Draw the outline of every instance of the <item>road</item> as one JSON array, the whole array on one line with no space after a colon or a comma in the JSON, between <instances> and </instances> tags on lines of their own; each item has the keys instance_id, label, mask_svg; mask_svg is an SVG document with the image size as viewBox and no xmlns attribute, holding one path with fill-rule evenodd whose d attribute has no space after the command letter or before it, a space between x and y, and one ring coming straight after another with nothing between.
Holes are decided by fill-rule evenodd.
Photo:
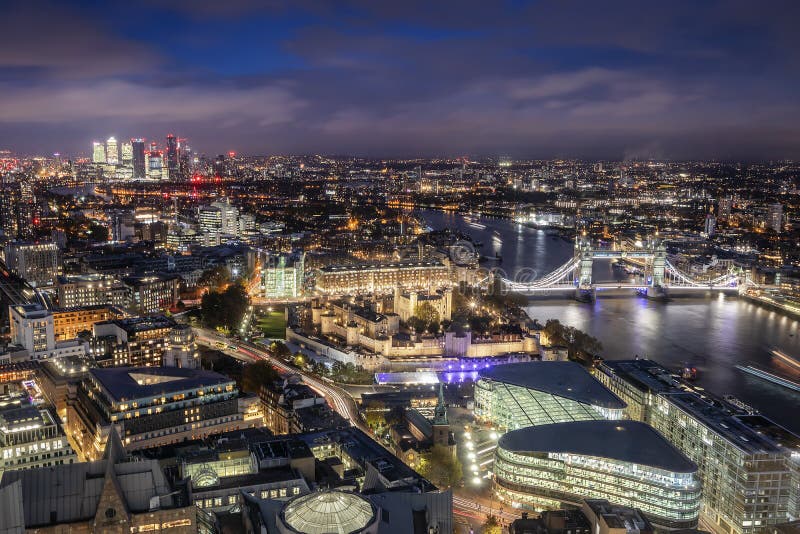
<instances>
[{"instance_id":1,"label":"road","mask_svg":"<svg viewBox=\"0 0 800 534\"><path fill-rule=\"evenodd\" d=\"M482 523L488 515L493 515L506 524L520 517L521 515L499 510L499 506L493 507L482 502L480 500L454 495L453 499L454 513L460 516L473 519L478 520Z\"/></svg>"},{"instance_id":2,"label":"road","mask_svg":"<svg viewBox=\"0 0 800 534\"><path fill-rule=\"evenodd\" d=\"M275 358L264 348L248 342L232 340L219 335L212 331L200 328L194 328L199 343L203 344L230 354L239 359L250 362L260 360L266 360L277 369L285 373L300 374L304 382L324 396L339 414L368 435L372 435L370 430L362 419L356 402L348 392L337 386L308 373L302 371ZM486 499L475 499L454 495L453 500L454 515L466 519L473 525L478 526L484 522L487 515L493 514L504 523L509 523L520 516L501 510L481 502ZM236 350L231 349L235 345Z\"/></svg>"},{"instance_id":3,"label":"road","mask_svg":"<svg viewBox=\"0 0 800 534\"><path fill-rule=\"evenodd\" d=\"M289 365L271 356L267 350L252 343L241 341L231 340L206 329L196 328L194 330L199 342L214 348L222 348L218 344L224 344L225 348L236 346L236 351L227 348L226 352L235 352L235 356L246 361L266 360L274 367L284 373L300 374L303 378L303 382L324 396L329 402L335 411L358 428L368 434L372 434L362 419L355 401L348 393L339 387Z\"/></svg>"}]
</instances>

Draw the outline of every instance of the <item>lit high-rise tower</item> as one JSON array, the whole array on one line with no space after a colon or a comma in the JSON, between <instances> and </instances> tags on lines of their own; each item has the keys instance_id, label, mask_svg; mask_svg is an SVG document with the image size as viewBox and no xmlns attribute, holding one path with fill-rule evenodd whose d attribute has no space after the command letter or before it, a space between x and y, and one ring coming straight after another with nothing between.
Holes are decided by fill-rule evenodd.
<instances>
[{"instance_id":1,"label":"lit high-rise tower","mask_svg":"<svg viewBox=\"0 0 800 534\"><path fill-rule=\"evenodd\" d=\"M121 161L122 165L128 166L132 166L133 158L133 146L131 142L124 142L121 147Z\"/></svg>"},{"instance_id":2,"label":"lit high-rise tower","mask_svg":"<svg viewBox=\"0 0 800 534\"><path fill-rule=\"evenodd\" d=\"M167 145L166 154L166 164L170 177L174 177L177 176L179 167L178 148L178 140L173 134L169 134L166 138Z\"/></svg>"},{"instance_id":3,"label":"lit high-rise tower","mask_svg":"<svg viewBox=\"0 0 800 534\"><path fill-rule=\"evenodd\" d=\"M106 163L116 165L119 163L119 154L117 140L113 136L108 138L106 142Z\"/></svg>"},{"instance_id":4,"label":"lit high-rise tower","mask_svg":"<svg viewBox=\"0 0 800 534\"><path fill-rule=\"evenodd\" d=\"M131 140L133 155L132 153L133 173L133 179L144 179L146 175L145 147L145 143L144 139L138 138Z\"/></svg>"},{"instance_id":5,"label":"lit high-rise tower","mask_svg":"<svg viewBox=\"0 0 800 534\"><path fill-rule=\"evenodd\" d=\"M95 141L93 144L93 154L92 159L93 163L106 163L106 150L104 145L102 142Z\"/></svg>"}]
</instances>

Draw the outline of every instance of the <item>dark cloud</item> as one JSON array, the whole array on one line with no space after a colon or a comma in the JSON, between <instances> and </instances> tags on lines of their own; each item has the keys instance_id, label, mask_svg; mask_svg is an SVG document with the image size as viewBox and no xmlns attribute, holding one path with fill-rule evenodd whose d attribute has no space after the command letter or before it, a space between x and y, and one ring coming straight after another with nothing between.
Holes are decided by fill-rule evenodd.
<instances>
[{"instance_id":1,"label":"dark cloud","mask_svg":"<svg viewBox=\"0 0 800 534\"><path fill-rule=\"evenodd\" d=\"M348 0L343 2L230 0L226 2L149 2L147 16L128 26L119 21L143 14L120 2L102 6L105 17L97 16L98 3L77 8L17 2L7 11L8 30L0 33L0 145L29 150L85 151L91 139L113 133L121 137L175 129L190 137L194 146L210 153L230 149L253 153L324 152L382 155L509 153L522 156L624 157L631 154L658 157L800 157L800 116L797 99L800 40L794 26L800 4L785 2L663 2L548 0L536 2L383 2ZM165 36L141 29L152 22Z\"/></svg>"},{"instance_id":2,"label":"dark cloud","mask_svg":"<svg viewBox=\"0 0 800 534\"><path fill-rule=\"evenodd\" d=\"M149 45L114 36L107 27L69 7L66 3L52 3L44 1L33 0L22 2L11 2L3 8L0 35L0 69L27 69L29 77L47 77L76 78L135 74L155 68L161 60Z\"/></svg>"}]
</instances>

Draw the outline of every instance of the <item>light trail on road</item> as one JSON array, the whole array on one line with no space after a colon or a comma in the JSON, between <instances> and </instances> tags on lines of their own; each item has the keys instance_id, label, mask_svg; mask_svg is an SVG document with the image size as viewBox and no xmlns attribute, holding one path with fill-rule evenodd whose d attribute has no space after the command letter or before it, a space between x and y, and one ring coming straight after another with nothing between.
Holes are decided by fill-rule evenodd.
<instances>
[{"instance_id":1,"label":"light trail on road","mask_svg":"<svg viewBox=\"0 0 800 534\"><path fill-rule=\"evenodd\" d=\"M332 408L353 425L358 428L366 434L371 436L371 431L362 420L356 402L345 390L289 365L272 356L265 348L261 348L251 343L230 340L205 329L194 328L199 343L224 352L235 352L235 357L247 361L265 360L278 370L287 373L298 374L302 376L304 382L321 394L332 404ZM483 521L486 516L491 514L507 522L517 519L518 515L511 514L476 502L472 500L454 495L453 500L454 514ZM236 345L236 352L229 348ZM375 442L386 448L379 440ZM394 454L392 450L386 449L389 453Z\"/></svg>"}]
</instances>

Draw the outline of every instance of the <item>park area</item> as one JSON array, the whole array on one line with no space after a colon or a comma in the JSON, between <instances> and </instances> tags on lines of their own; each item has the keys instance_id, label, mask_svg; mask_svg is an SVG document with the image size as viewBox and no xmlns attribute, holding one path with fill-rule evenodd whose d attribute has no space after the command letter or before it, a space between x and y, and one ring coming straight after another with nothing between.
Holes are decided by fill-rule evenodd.
<instances>
[{"instance_id":1,"label":"park area","mask_svg":"<svg viewBox=\"0 0 800 534\"><path fill-rule=\"evenodd\" d=\"M257 316L257 321L258 329L263 333L264 337L274 339L285 339L285 334L286 324L284 308L268 308L260 310Z\"/></svg>"}]
</instances>

